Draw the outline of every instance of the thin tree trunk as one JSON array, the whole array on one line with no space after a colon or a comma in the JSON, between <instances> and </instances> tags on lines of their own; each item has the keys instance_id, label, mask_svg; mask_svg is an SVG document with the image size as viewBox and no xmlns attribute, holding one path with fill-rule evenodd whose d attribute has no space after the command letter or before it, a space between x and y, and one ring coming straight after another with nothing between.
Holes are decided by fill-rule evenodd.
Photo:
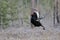
<instances>
[{"instance_id":1,"label":"thin tree trunk","mask_svg":"<svg viewBox=\"0 0 60 40\"><path fill-rule=\"evenodd\" d=\"M55 26L55 6L54 4L54 8L53 17L53 23Z\"/></svg>"},{"instance_id":2,"label":"thin tree trunk","mask_svg":"<svg viewBox=\"0 0 60 40\"><path fill-rule=\"evenodd\" d=\"M35 0L32 0L32 5L31 3L32 6L32 10L34 8L35 4Z\"/></svg>"},{"instance_id":3,"label":"thin tree trunk","mask_svg":"<svg viewBox=\"0 0 60 40\"><path fill-rule=\"evenodd\" d=\"M56 5L56 15L57 23L59 23L58 11L58 0L57 0Z\"/></svg>"}]
</instances>

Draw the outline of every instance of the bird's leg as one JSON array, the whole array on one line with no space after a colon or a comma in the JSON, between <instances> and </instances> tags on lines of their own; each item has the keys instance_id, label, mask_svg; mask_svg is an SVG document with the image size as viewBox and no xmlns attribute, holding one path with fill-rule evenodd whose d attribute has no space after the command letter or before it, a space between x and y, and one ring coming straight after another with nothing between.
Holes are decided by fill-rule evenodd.
<instances>
[{"instance_id":1,"label":"bird's leg","mask_svg":"<svg viewBox=\"0 0 60 40\"><path fill-rule=\"evenodd\" d=\"M43 27L43 30L45 30L45 28L42 24L41 26Z\"/></svg>"}]
</instances>

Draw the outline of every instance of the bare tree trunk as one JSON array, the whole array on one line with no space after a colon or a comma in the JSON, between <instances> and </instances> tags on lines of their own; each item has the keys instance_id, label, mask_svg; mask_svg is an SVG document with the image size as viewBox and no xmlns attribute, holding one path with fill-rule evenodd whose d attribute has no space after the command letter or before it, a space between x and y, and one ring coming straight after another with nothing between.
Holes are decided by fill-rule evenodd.
<instances>
[{"instance_id":1,"label":"bare tree trunk","mask_svg":"<svg viewBox=\"0 0 60 40\"><path fill-rule=\"evenodd\" d=\"M57 23L59 23L58 11L58 0L56 2L56 15Z\"/></svg>"},{"instance_id":2,"label":"bare tree trunk","mask_svg":"<svg viewBox=\"0 0 60 40\"><path fill-rule=\"evenodd\" d=\"M59 23L58 12L58 0L55 0L54 7L53 19L53 23L55 26L55 22L57 19L57 23Z\"/></svg>"},{"instance_id":3,"label":"bare tree trunk","mask_svg":"<svg viewBox=\"0 0 60 40\"><path fill-rule=\"evenodd\" d=\"M35 6L35 0L32 0L32 5L31 3L32 6L32 10Z\"/></svg>"},{"instance_id":4,"label":"bare tree trunk","mask_svg":"<svg viewBox=\"0 0 60 40\"><path fill-rule=\"evenodd\" d=\"M55 26L55 6L54 4L54 8L53 17L53 23Z\"/></svg>"}]
</instances>

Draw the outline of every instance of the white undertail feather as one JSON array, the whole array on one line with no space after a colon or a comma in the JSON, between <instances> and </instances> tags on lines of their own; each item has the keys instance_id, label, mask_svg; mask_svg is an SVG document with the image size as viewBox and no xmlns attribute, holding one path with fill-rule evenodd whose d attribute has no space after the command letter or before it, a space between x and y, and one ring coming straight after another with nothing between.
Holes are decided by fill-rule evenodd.
<instances>
[{"instance_id":1,"label":"white undertail feather","mask_svg":"<svg viewBox=\"0 0 60 40\"><path fill-rule=\"evenodd\" d=\"M37 15L38 19L39 17L39 13L40 12L34 11Z\"/></svg>"}]
</instances>

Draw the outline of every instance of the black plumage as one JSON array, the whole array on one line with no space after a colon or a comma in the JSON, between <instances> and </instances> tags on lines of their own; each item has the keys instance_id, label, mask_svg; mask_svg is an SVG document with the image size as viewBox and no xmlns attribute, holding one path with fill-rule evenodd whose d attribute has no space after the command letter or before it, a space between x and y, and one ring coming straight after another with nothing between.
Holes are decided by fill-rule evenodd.
<instances>
[{"instance_id":1,"label":"black plumage","mask_svg":"<svg viewBox=\"0 0 60 40\"><path fill-rule=\"evenodd\" d=\"M31 14L31 23L36 27L37 26L38 27L43 25L39 22L41 21L35 21L38 20L37 14L34 12L35 13Z\"/></svg>"},{"instance_id":2,"label":"black plumage","mask_svg":"<svg viewBox=\"0 0 60 40\"><path fill-rule=\"evenodd\" d=\"M43 30L45 30L45 27L40 23L39 19L42 19L40 18L39 18L39 14L37 12L33 12L31 15L31 24L32 24L36 27L41 27L39 26L43 27ZM32 25L31 26L32 28Z\"/></svg>"}]
</instances>

